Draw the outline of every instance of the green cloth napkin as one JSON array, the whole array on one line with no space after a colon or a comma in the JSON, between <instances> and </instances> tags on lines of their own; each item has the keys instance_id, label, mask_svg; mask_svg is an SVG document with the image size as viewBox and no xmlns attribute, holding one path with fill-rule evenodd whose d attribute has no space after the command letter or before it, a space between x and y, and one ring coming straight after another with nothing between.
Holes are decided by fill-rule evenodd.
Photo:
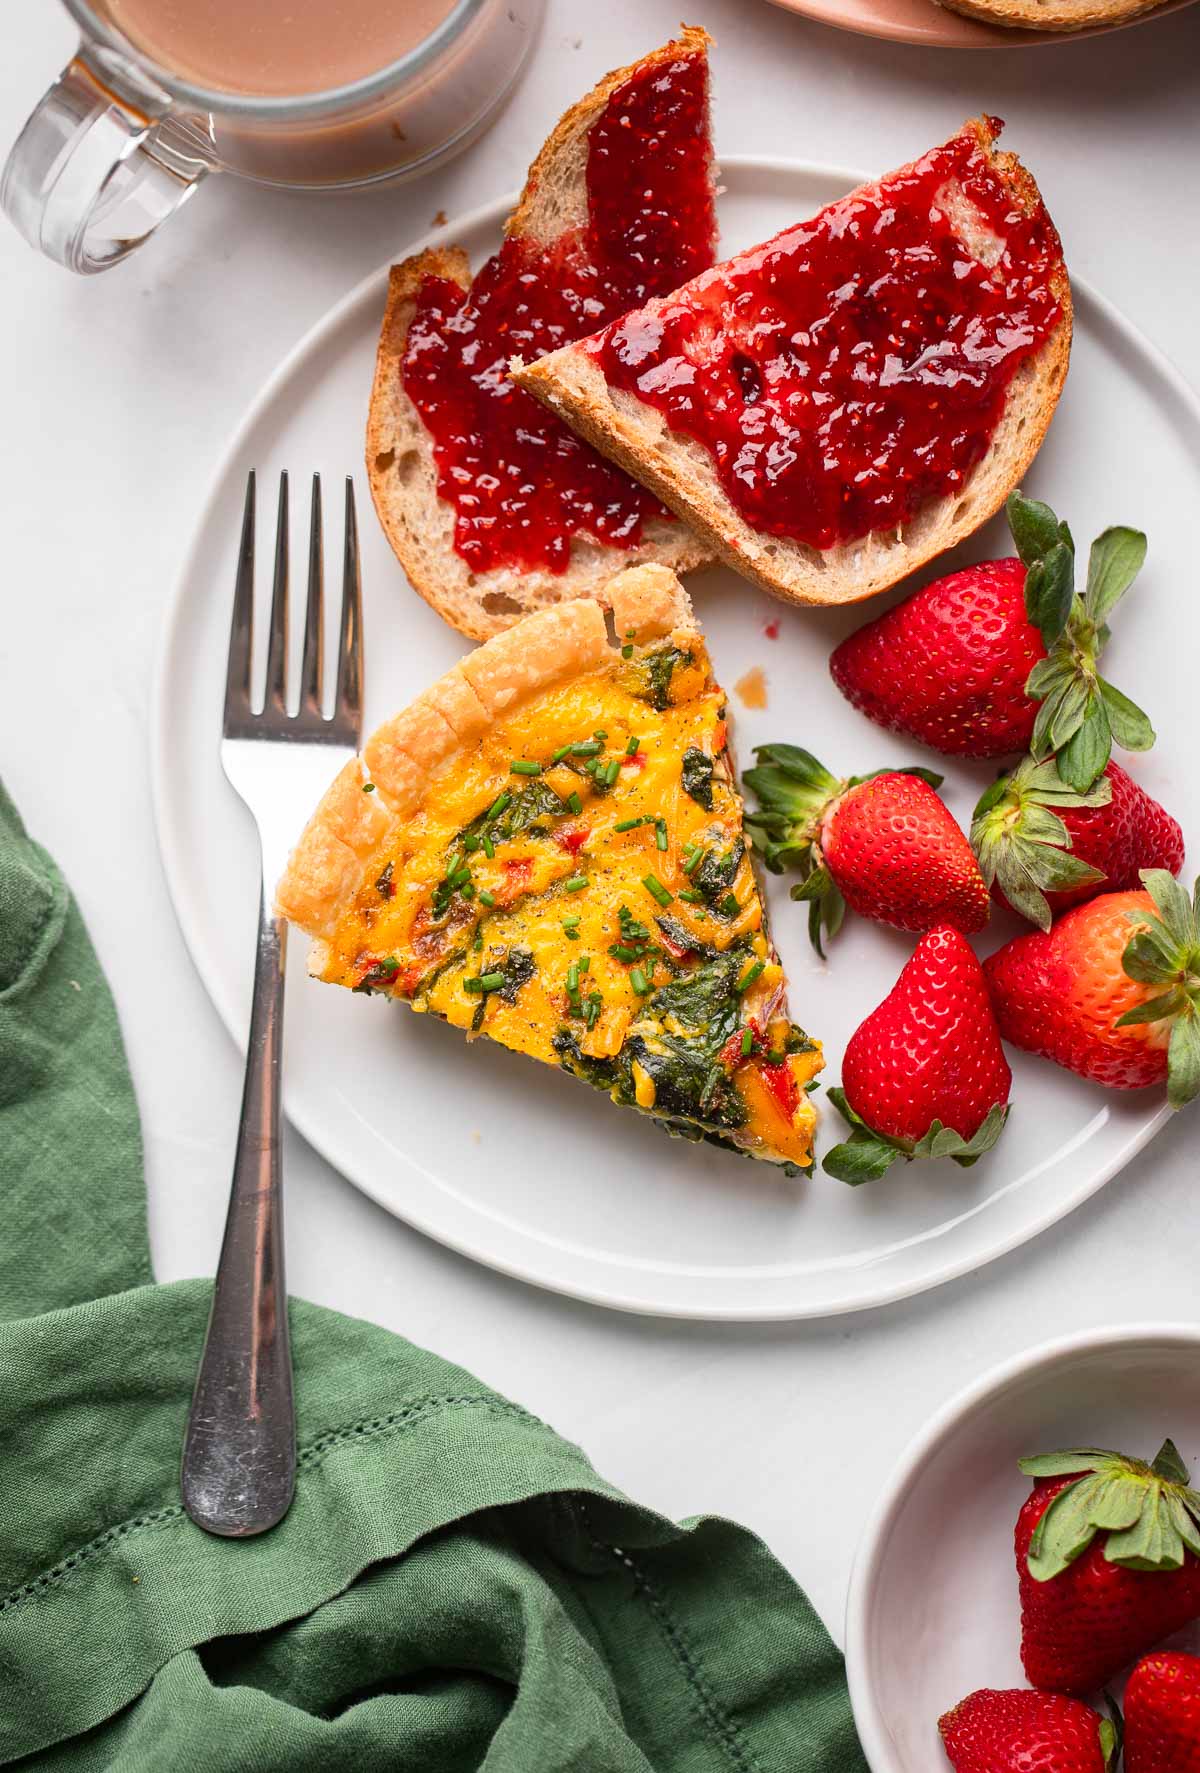
<instances>
[{"instance_id":1,"label":"green cloth napkin","mask_svg":"<svg viewBox=\"0 0 1200 1773\"><path fill-rule=\"evenodd\" d=\"M241 1543L208 1538L183 1516L177 1491L180 1442L208 1309L209 1283L151 1284L137 1118L113 1003L68 889L0 789L0 1175L0 1764L117 1773L383 1773L467 1773L866 1773L852 1725L840 1656L802 1594L753 1534L716 1518L673 1524L627 1501L545 1425L458 1369L374 1326L292 1301L300 1448L297 1495L286 1521L265 1537Z\"/></svg>"}]
</instances>

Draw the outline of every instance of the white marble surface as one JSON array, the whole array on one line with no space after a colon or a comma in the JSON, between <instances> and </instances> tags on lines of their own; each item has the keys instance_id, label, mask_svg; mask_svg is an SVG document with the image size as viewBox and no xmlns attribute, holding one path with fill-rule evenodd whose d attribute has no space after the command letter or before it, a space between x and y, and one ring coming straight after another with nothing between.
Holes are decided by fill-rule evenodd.
<instances>
[{"instance_id":1,"label":"white marble surface","mask_svg":"<svg viewBox=\"0 0 1200 1773\"><path fill-rule=\"evenodd\" d=\"M218 1247L242 1068L185 954L159 869L148 787L147 699L169 585L223 441L275 362L341 292L446 211L451 217L515 185L551 119L596 76L672 31L676 0L555 0L522 88L490 136L435 179L372 198L289 197L215 180L139 259L93 282L76 281L39 260L0 227L0 462L5 618L0 627L0 768L37 836L54 850L74 884L117 995L144 1120L155 1265L163 1280L210 1270ZM901 1306L824 1325L736 1328L637 1320L540 1294L448 1254L369 1204L294 1135L287 1136L289 1273L293 1292L380 1322L462 1363L581 1442L607 1476L670 1515L722 1511L757 1528L804 1584L837 1637L858 1525L898 1450L946 1395L993 1362L1049 1335L1112 1321L1195 1316L1196 1120L1178 1119L1118 1181L1052 1233L976 1275ZM925 51L843 35L750 0L707 0L692 13L714 33L717 147L881 168L903 160L979 108L999 113L1038 174L1074 266L1127 312L1200 385L1195 289L1200 285L1200 7L1113 37L1029 51ZM12 5L0 67L0 141L6 144L73 42L65 16L47 0Z\"/></svg>"}]
</instances>

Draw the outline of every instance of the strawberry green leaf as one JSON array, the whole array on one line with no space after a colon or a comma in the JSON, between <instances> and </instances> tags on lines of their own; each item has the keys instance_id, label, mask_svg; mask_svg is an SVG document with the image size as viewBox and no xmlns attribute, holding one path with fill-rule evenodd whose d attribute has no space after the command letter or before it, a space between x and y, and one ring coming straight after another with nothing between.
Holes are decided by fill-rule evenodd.
<instances>
[{"instance_id":1,"label":"strawberry green leaf","mask_svg":"<svg viewBox=\"0 0 1200 1773\"><path fill-rule=\"evenodd\" d=\"M1151 925L1141 912L1130 913L1131 921L1137 921L1140 925L1123 952L1122 965L1129 977L1140 983L1151 984L1163 984L1169 982L1175 970L1178 952L1176 946L1156 918Z\"/></svg>"},{"instance_id":2,"label":"strawberry green leaf","mask_svg":"<svg viewBox=\"0 0 1200 1773\"><path fill-rule=\"evenodd\" d=\"M1043 502L1028 499L1018 490L1009 495L1006 505L1007 520L1021 560L1028 568L1061 542L1073 549L1069 531L1060 523L1052 509Z\"/></svg>"},{"instance_id":3,"label":"strawberry green leaf","mask_svg":"<svg viewBox=\"0 0 1200 1773\"><path fill-rule=\"evenodd\" d=\"M895 1147L864 1132L856 1130L849 1138L830 1149L823 1158L822 1166L826 1173L852 1187L879 1179L903 1154Z\"/></svg>"},{"instance_id":4,"label":"strawberry green leaf","mask_svg":"<svg viewBox=\"0 0 1200 1773\"><path fill-rule=\"evenodd\" d=\"M1097 683L1109 722L1113 740L1126 750L1143 751L1153 747L1156 737L1155 731L1147 715L1134 703L1103 678L1098 678Z\"/></svg>"},{"instance_id":5,"label":"strawberry green leaf","mask_svg":"<svg viewBox=\"0 0 1200 1773\"><path fill-rule=\"evenodd\" d=\"M1048 550L1043 557L1028 569L1025 588L1026 609L1030 622L1039 629L1047 649L1052 648L1065 631L1074 598L1074 554L1061 540Z\"/></svg>"},{"instance_id":6,"label":"strawberry green leaf","mask_svg":"<svg viewBox=\"0 0 1200 1773\"><path fill-rule=\"evenodd\" d=\"M1130 1026L1154 1023L1175 1016L1187 1001L1185 994L1179 989L1173 989L1134 1006L1115 1021L1114 1027Z\"/></svg>"},{"instance_id":7,"label":"strawberry green leaf","mask_svg":"<svg viewBox=\"0 0 1200 1773\"><path fill-rule=\"evenodd\" d=\"M1150 895L1171 938L1183 948L1189 948L1197 944L1198 938L1193 902L1180 882L1165 869L1146 869L1139 871L1143 886Z\"/></svg>"},{"instance_id":8,"label":"strawberry green leaf","mask_svg":"<svg viewBox=\"0 0 1200 1773\"><path fill-rule=\"evenodd\" d=\"M1091 1519L1091 1506L1097 1487L1104 1480L1090 1475L1070 1484L1053 1499L1039 1520L1038 1529L1031 1541L1027 1560L1030 1573L1037 1582L1051 1581L1080 1556L1095 1536L1096 1529Z\"/></svg>"},{"instance_id":9,"label":"strawberry green leaf","mask_svg":"<svg viewBox=\"0 0 1200 1773\"><path fill-rule=\"evenodd\" d=\"M1106 1773L1116 1767L1123 1749L1124 1732L1123 1717L1113 1696L1106 1691L1104 1697L1110 1715L1099 1722L1099 1741L1105 1764Z\"/></svg>"},{"instance_id":10,"label":"strawberry green leaf","mask_svg":"<svg viewBox=\"0 0 1200 1773\"><path fill-rule=\"evenodd\" d=\"M849 778L847 785L856 785L876 779L882 775L897 774L915 776L927 783L930 787L937 789L942 785L945 779L944 775L924 766L907 765L905 766L885 766L879 769Z\"/></svg>"},{"instance_id":11,"label":"strawberry green leaf","mask_svg":"<svg viewBox=\"0 0 1200 1773\"><path fill-rule=\"evenodd\" d=\"M1123 1567L1149 1571L1181 1568L1185 1559L1185 1546L1172 1518L1162 1486L1145 1489L1143 1506L1133 1524L1122 1531L1110 1533L1104 1548L1105 1560Z\"/></svg>"},{"instance_id":12,"label":"strawberry green leaf","mask_svg":"<svg viewBox=\"0 0 1200 1773\"><path fill-rule=\"evenodd\" d=\"M1123 1465L1123 1456L1111 1450L1091 1448L1063 1450L1047 1454L1023 1457L1018 1462L1019 1469L1025 1475L1037 1478L1100 1472L1110 1467Z\"/></svg>"},{"instance_id":13,"label":"strawberry green leaf","mask_svg":"<svg viewBox=\"0 0 1200 1773\"><path fill-rule=\"evenodd\" d=\"M1147 538L1143 532L1126 526L1114 526L1107 529L1093 542L1089 558L1085 599L1090 616L1096 624L1104 620L1137 577L1145 561L1147 550Z\"/></svg>"},{"instance_id":14,"label":"strawberry green leaf","mask_svg":"<svg viewBox=\"0 0 1200 1773\"><path fill-rule=\"evenodd\" d=\"M1070 682L1075 674L1075 665L1056 650L1049 653L1033 667L1025 685L1027 693L1035 699L1042 699L1053 690Z\"/></svg>"},{"instance_id":15,"label":"strawberry green leaf","mask_svg":"<svg viewBox=\"0 0 1200 1773\"><path fill-rule=\"evenodd\" d=\"M1186 1548L1194 1555L1200 1556L1200 1526L1176 1492L1168 1492L1167 1502L1175 1529Z\"/></svg>"},{"instance_id":16,"label":"strawberry green leaf","mask_svg":"<svg viewBox=\"0 0 1200 1773\"><path fill-rule=\"evenodd\" d=\"M1189 1470L1172 1439L1166 1438L1150 1467L1154 1474L1174 1485L1187 1486L1191 1480Z\"/></svg>"},{"instance_id":17,"label":"strawberry green leaf","mask_svg":"<svg viewBox=\"0 0 1200 1773\"><path fill-rule=\"evenodd\" d=\"M1168 1049L1168 1102L1172 1109L1178 1109L1190 1103L1200 1092L1200 1015L1193 1001L1173 1024Z\"/></svg>"},{"instance_id":18,"label":"strawberry green leaf","mask_svg":"<svg viewBox=\"0 0 1200 1773\"><path fill-rule=\"evenodd\" d=\"M1093 695L1088 698L1086 711L1079 727L1058 753L1059 772L1065 782L1082 792L1088 789L1105 768L1111 755L1111 733L1107 712L1100 696Z\"/></svg>"},{"instance_id":19,"label":"strawberry green leaf","mask_svg":"<svg viewBox=\"0 0 1200 1773\"><path fill-rule=\"evenodd\" d=\"M911 1150L912 1158L931 1158L950 1157L962 1167L970 1167L996 1144L1005 1125L1009 1110L1009 1104L995 1104L971 1139L966 1141L955 1129L943 1126L940 1120L935 1119L923 1137Z\"/></svg>"}]
</instances>

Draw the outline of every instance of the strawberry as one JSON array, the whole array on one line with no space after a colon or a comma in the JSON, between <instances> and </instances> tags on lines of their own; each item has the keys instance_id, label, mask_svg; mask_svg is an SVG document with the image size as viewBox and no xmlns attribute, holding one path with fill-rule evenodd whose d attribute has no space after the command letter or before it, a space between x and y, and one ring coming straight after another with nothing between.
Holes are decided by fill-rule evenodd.
<instances>
[{"instance_id":1,"label":"strawberry","mask_svg":"<svg viewBox=\"0 0 1200 1773\"><path fill-rule=\"evenodd\" d=\"M1041 634L1026 614L1024 595L1026 568L1018 558L983 561L938 579L844 639L830 656L830 672L838 689L861 712L877 724L946 754L970 757L999 757L1027 749L1038 709L1025 690L1031 670L1047 655Z\"/></svg>"},{"instance_id":2,"label":"strawberry","mask_svg":"<svg viewBox=\"0 0 1200 1773\"><path fill-rule=\"evenodd\" d=\"M1074 544L1069 530L1046 505L1014 493L1007 503L1008 518L1020 558L979 563L934 582L844 640L831 656L830 671L843 694L873 721L946 753L991 758L1031 748L1039 761L1059 753L1063 779L1084 792L1105 767L1113 740L1127 749L1147 749L1154 741L1153 729L1141 710L1097 675L1096 663L1109 637L1106 619L1139 572L1146 553L1146 536L1126 527L1109 528L1094 542L1090 555L1086 593L1074 594Z\"/></svg>"},{"instance_id":3,"label":"strawberry","mask_svg":"<svg viewBox=\"0 0 1200 1773\"><path fill-rule=\"evenodd\" d=\"M1142 868L1161 868L1177 875L1184 860L1184 841L1180 825L1115 762L1110 762L1090 790L1082 795L1062 782L1054 759L1041 763L1027 757L1011 775L1002 776L987 790L976 807L970 836L984 877L996 896L1045 930L1054 914L1103 890L1136 889Z\"/></svg>"},{"instance_id":4,"label":"strawberry","mask_svg":"<svg viewBox=\"0 0 1200 1773\"><path fill-rule=\"evenodd\" d=\"M1192 901L1174 877L1162 870L1142 870L1146 890L1103 894L1065 913L1049 930L1015 938L987 959L984 970L1001 1035L1016 1046L1048 1058L1086 1078L1113 1088L1136 1089L1166 1082L1169 1104L1178 1109L1200 1092L1200 881Z\"/></svg>"},{"instance_id":5,"label":"strawberry","mask_svg":"<svg viewBox=\"0 0 1200 1773\"><path fill-rule=\"evenodd\" d=\"M1166 1442L1152 1464L1100 1449L1071 1450L1022 1460L1019 1467L1035 1484L1018 1517L1015 1539L1022 1619L1022 1659L1026 1675L1036 1687L1074 1695L1099 1689L1146 1651L1200 1615L1200 1494L1190 1488L1188 1472L1172 1442Z\"/></svg>"},{"instance_id":6,"label":"strawberry","mask_svg":"<svg viewBox=\"0 0 1200 1773\"><path fill-rule=\"evenodd\" d=\"M957 929L943 924L922 937L887 998L853 1033L843 1058L842 1087L828 1092L853 1129L848 1139L825 1155L825 1171L854 1185L881 1176L897 1158L949 1156L966 1168L996 1143L1005 1122L1011 1077L990 1006L982 970L973 950Z\"/></svg>"},{"instance_id":7,"label":"strawberry","mask_svg":"<svg viewBox=\"0 0 1200 1773\"><path fill-rule=\"evenodd\" d=\"M1017 1690L1001 1691L983 1690L969 1695L940 1719L939 1728L948 1758L958 1773L1104 1773L1114 1763L1118 1735L1112 1723L1078 1701L1059 1695Z\"/></svg>"},{"instance_id":8,"label":"strawberry","mask_svg":"<svg viewBox=\"0 0 1200 1773\"><path fill-rule=\"evenodd\" d=\"M1200 1658L1182 1653L1159 1652L1146 1657L1133 1671L1125 1691L1125 1773L1200 1773Z\"/></svg>"},{"instance_id":9,"label":"strawberry","mask_svg":"<svg viewBox=\"0 0 1200 1773\"><path fill-rule=\"evenodd\" d=\"M759 764L743 777L762 805L744 821L768 868L777 873L790 864L803 876L791 897L809 902L809 934L820 953L822 928L835 935L848 904L859 915L919 934L944 921L967 933L983 928L990 911L988 891L969 843L935 790L943 778L915 768L838 780L807 751L787 744L756 747Z\"/></svg>"}]
</instances>

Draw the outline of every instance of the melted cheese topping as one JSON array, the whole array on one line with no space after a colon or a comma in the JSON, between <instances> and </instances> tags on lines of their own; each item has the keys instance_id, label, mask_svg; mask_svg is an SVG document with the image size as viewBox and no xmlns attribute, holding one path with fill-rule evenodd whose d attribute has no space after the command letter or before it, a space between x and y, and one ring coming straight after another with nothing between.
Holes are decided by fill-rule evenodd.
<instances>
[{"instance_id":1,"label":"melted cheese topping","mask_svg":"<svg viewBox=\"0 0 1200 1773\"><path fill-rule=\"evenodd\" d=\"M654 707L647 698L649 653L553 688L522 705L438 772L418 813L391 828L368 865L357 903L330 945L322 977L334 983L405 997L411 1005L547 1063L566 1065L609 1087L603 1067L631 1043L623 1100L777 1162L809 1163L814 1116L804 1087L821 1066L821 1050L794 1030L789 1054L782 973L764 929L761 899L742 835L742 811L726 758L724 695L712 681L701 642L690 637ZM709 1059L712 1096L725 1104L724 1114L681 1113L677 1102L661 1103L654 1075L683 1046L713 1044L712 1024L680 1017L655 994L707 963L725 989L714 1001L719 1030L736 1030ZM504 837L504 819L530 804L541 808L526 827ZM540 766L538 773L513 772L514 763Z\"/></svg>"}]
</instances>

